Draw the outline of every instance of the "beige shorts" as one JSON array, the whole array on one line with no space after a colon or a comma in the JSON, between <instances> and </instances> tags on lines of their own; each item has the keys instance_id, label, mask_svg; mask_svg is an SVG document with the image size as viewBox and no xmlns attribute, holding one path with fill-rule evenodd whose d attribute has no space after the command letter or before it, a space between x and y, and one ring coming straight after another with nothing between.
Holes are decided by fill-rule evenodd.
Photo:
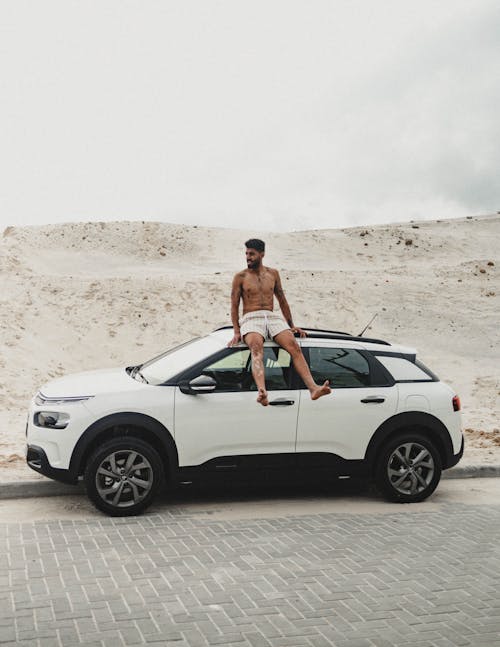
<instances>
[{"instance_id":1,"label":"beige shorts","mask_svg":"<svg viewBox=\"0 0 500 647\"><path fill-rule=\"evenodd\" d=\"M281 315L275 312L266 310L260 310L247 313L240 318L240 330L242 339L244 339L245 335L251 332L258 332L264 339L272 339L277 335L282 332L290 329Z\"/></svg>"}]
</instances>

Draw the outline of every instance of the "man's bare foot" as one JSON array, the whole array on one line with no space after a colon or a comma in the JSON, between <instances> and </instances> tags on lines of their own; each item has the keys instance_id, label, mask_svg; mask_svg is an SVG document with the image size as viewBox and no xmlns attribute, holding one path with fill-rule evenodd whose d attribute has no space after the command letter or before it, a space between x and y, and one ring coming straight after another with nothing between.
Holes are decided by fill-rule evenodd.
<instances>
[{"instance_id":1,"label":"man's bare foot","mask_svg":"<svg viewBox=\"0 0 500 647\"><path fill-rule=\"evenodd\" d=\"M329 381L327 379L322 386L318 387L312 391L311 392L311 398L312 400L316 400L325 395L326 395L330 394L332 390L331 389L329 385Z\"/></svg>"},{"instance_id":2,"label":"man's bare foot","mask_svg":"<svg viewBox=\"0 0 500 647\"><path fill-rule=\"evenodd\" d=\"M256 401L264 406L268 406L269 403L268 398L267 392L263 389L259 389L259 394Z\"/></svg>"}]
</instances>

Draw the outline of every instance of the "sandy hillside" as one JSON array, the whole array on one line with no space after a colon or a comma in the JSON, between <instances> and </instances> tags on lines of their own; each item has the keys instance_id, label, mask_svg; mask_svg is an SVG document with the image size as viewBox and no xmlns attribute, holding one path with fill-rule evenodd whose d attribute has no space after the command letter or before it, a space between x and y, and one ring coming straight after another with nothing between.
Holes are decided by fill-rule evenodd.
<instances>
[{"instance_id":1,"label":"sandy hillside","mask_svg":"<svg viewBox=\"0 0 500 647\"><path fill-rule=\"evenodd\" d=\"M6 228L0 241L1 298L0 474L0 481L19 471L24 478L35 474L23 466L24 431L28 401L40 385L55 376L89 369L139 363L175 344L229 322L229 291L233 273L244 266L244 240L251 236L262 236L267 242L267 264L279 269L296 324L359 332L376 311L378 316L368 334L418 348L420 358L461 394L468 442L465 461L500 462L500 251L500 215L459 220L425 222L362 228L285 233L267 233L136 222L114 223L83 223L54 226Z\"/></svg>"}]
</instances>

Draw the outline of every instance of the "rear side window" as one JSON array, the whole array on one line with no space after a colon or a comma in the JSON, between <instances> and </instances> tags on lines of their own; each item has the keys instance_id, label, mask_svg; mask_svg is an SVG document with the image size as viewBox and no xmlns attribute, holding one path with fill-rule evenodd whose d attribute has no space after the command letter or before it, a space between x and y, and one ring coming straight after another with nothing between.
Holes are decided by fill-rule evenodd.
<instances>
[{"instance_id":1,"label":"rear side window","mask_svg":"<svg viewBox=\"0 0 500 647\"><path fill-rule=\"evenodd\" d=\"M377 356L378 361L388 370L396 381L432 381L433 378L422 369L414 363L402 357L382 356Z\"/></svg>"},{"instance_id":2,"label":"rear side window","mask_svg":"<svg viewBox=\"0 0 500 647\"><path fill-rule=\"evenodd\" d=\"M370 369L367 359L357 351L352 349L338 348L310 347L309 352L310 368L313 377L318 384L328 379L332 387L337 388L347 388L371 386L370 373Z\"/></svg>"}]
</instances>

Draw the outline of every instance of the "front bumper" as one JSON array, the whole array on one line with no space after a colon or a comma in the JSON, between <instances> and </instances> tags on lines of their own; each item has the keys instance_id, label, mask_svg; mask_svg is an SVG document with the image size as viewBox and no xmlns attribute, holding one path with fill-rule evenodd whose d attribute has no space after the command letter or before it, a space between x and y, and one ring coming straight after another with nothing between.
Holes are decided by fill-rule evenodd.
<instances>
[{"instance_id":1,"label":"front bumper","mask_svg":"<svg viewBox=\"0 0 500 647\"><path fill-rule=\"evenodd\" d=\"M44 450L36 445L27 445L26 458L27 463L30 468L39 473L52 479L68 484L76 485L78 482L78 477L73 475L69 470L55 468L51 466Z\"/></svg>"}]
</instances>

